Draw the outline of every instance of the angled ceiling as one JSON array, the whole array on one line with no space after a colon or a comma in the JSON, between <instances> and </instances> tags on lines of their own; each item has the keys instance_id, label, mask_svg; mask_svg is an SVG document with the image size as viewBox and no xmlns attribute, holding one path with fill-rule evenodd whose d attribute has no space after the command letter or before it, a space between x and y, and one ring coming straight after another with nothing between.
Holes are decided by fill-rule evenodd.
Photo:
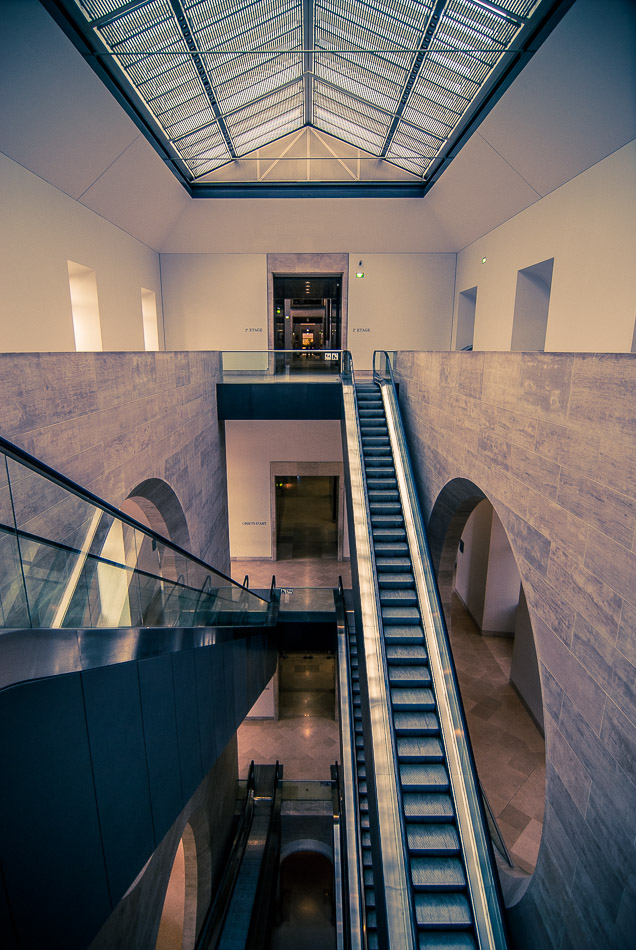
<instances>
[{"instance_id":1,"label":"angled ceiling","mask_svg":"<svg viewBox=\"0 0 636 950\"><path fill-rule=\"evenodd\" d=\"M552 0L43 0L102 78L106 81L193 195L210 195L229 184L260 184L260 149L267 149L267 157L281 159L290 136L307 127L317 133L320 162L308 176L288 159L277 173L278 181L351 182L350 160L357 160L355 183L376 182L378 195L390 180L421 195L494 100L571 3ZM282 142L278 155L271 149Z\"/></svg>"}]
</instances>

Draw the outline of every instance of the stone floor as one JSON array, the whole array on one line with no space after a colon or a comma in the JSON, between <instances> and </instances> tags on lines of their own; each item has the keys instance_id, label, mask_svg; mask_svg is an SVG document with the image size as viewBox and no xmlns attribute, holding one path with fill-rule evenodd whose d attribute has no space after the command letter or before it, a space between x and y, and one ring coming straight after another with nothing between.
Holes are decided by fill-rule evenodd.
<instances>
[{"instance_id":1,"label":"stone floor","mask_svg":"<svg viewBox=\"0 0 636 950\"><path fill-rule=\"evenodd\" d=\"M509 682L512 655L513 639L505 637L482 637L458 596L453 596L450 630L451 644L479 776L507 847L515 864L529 872L535 867L542 832L545 795L545 744L542 735Z\"/></svg>"},{"instance_id":2,"label":"stone floor","mask_svg":"<svg viewBox=\"0 0 636 950\"><path fill-rule=\"evenodd\" d=\"M505 637L482 637L459 599L454 597L451 620L451 641L477 766L483 787L515 865L529 872L535 867L542 830L545 793L545 747L543 738L509 682L513 640ZM238 733L240 774L244 778L251 758L263 762L278 759L284 763L286 779L329 779L329 766L339 758L339 729L333 715L331 694L326 699L324 681L316 671L307 677L307 667L301 667L297 689L280 689L279 721L245 721ZM301 586L334 586L341 574L346 587L351 585L349 562L304 559L281 562L261 561L233 561L234 577L249 573L252 587L267 586L274 568L278 585ZM297 655L292 662L299 667L306 661Z\"/></svg>"}]
</instances>

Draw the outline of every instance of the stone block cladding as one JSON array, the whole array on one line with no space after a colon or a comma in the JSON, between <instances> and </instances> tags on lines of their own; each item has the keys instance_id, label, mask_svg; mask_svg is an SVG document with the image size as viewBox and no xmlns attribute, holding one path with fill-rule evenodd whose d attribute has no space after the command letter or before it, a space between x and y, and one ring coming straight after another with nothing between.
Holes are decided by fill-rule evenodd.
<instances>
[{"instance_id":1,"label":"stone block cladding","mask_svg":"<svg viewBox=\"0 0 636 950\"><path fill-rule=\"evenodd\" d=\"M119 508L133 489L148 478L162 479L173 489L185 513L190 537L189 549L219 570L229 572L226 471L223 429L217 420L216 383L220 378L220 354L208 352L100 352L82 353L0 354L0 431L3 436Z\"/></svg>"},{"instance_id":2,"label":"stone block cladding","mask_svg":"<svg viewBox=\"0 0 636 950\"><path fill-rule=\"evenodd\" d=\"M636 552L636 359L633 355L481 352L400 352L396 358L395 374L424 517L431 529L431 550L439 565L443 600L453 565L448 549L449 532L458 540L458 522L480 495L490 499L508 534L528 599L540 668L545 716L546 754L546 805L544 831L536 870L524 895L509 911L515 949L617 947L633 946L636 918Z\"/></svg>"}]
</instances>

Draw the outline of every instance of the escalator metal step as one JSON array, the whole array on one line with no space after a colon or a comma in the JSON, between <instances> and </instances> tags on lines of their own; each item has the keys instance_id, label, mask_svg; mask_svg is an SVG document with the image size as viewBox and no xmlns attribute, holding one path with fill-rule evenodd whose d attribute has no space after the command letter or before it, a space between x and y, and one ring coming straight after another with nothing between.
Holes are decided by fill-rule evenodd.
<instances>
[{"instance_id":1,"label":"escalator metal step","mask_svg":"<svg viewBox=\"0 0 636 950\"><path fill-rule=\"evenodd\" d=\"M417 607L386 607L382 606L382 618L383 624L420 625L421 621L419 610Z\"/></svg>"},{"instance_id":2,"label":"escalator metal step","mask_svg":"<svg viewBox=\"0 0 636 950\"><path fill-rule=\"evenodd\" d=\"M392 514L387 514L371 513L371 520L372 528L377 528L404 527L404 519L400 511Z\"/></svg>"},{"instance_id":3,"label":"escalator metal step","mask_svg":"<svg viewBox=\"0 0 636 950\"><path fill-rule=\"evenodd\" d=\"M430 687L431 683L431 678L428 666L424 665L407 666L400 664L394 665L389 665L388 671L389 675L389 680L392 686Z\"/></svg>"},{"instance_id":4,"label":"escalator metal step","mask_svg":"<svg viewBox=\"0 0 636 950\"><path fill-rule=\"evenodd\" d=\"M449 789L449 780L447 771L443 764L434 763L428 764L415 764L405 763L399 765L399 773L402 786L405 791L426 791L430 792L439 791L443 792Z\"/></svg>"},{"instance_id":5,"label":"escalator metal step","mask_svg":"<svg viewBox=\"0 0 636 950\"><path fill-rule=\"evenodd\" d=\"M409 851L414 855L425 854L429 855L448 856L459 854L460 848L459 838L455 826L451 824L433 823L407 823L406 827L407 833L407 843Z\"/></svg>"},{"instance_id":6,"label":"escalator metal step","mask_svg":"<svg viewBox=\"0 0 636 950\"><path fill-rule=\"evenodd\" d=\"M379 574L390 573L388 574L401 573L410 573L413 568L409 557L398 557L388 558L378 555L376 550L376 567Z\"/></svg>"},{"instance_id":7,"label":"escalator metal step","mask_svg":"<svg viewBox=\"0 0 636 950\"><path fill-rule=\"evenodd\" d=\"M477 950L477 943L471 932L451 931L421 931L418 936L419 938L419 950Z\"/></svg>"},{"instance_id":8,"label":"escalator metal step","mask_svg":"<svg viewBox=\"0 0 636 950\"><path fill-rule=\"evenodd\" d=\"M393 707L396 712L427 710L431 711L436 709L436 705L434 696L431 690L427 688L406 688L392 687L390 691Z\"/></svg>"},{"instance_id":9,"label":"escalator metal step","mask_svg":"<svg viewBox=\"0 0 636 950\"><path fill-rule=\"evenodd\" d=\"M379 574L378 580L378 584L381 590L388 589L410 589L415 590L414 582L414 578L412 574L407 572L401 572L391 573L388 571L384 571Z\"/></svg>"},{"instance_id":10,"label":"escalator metal step","mask_svg":"<svg viewBox=\"0 0 636 950\"><path fill-rule=\"evenodd\" d=\"M388 624L384 630L384 636L385 642L404 644L414 644L422 642L423 633L421 627L412 625L413 626L392 625Z\"/></svg>"},{"instance_id":11,"label":"escalator metal step","mask_svg":"<svg viewBox=\"0 0 636 950\"><path fill-rule=\"evenodd\" d=\"M417 606L417 596L414 590L401 588L396 589L394 588L385 589L383 585L380 591L381 605L410 606Z\"/></svg>"},{"instance_id":12,"label":"escalator metal step","mask_svg":"<svg viewBox=\"0 0 636 950\"><path fill-rule=\"evenodd\" d=\"M379 489L375 490L368 486L368 495L370 504L399 503L399 495L396 488L383 490Z\"/></svg>"},{"instance_id":13,"label":"escalator metal step","mask_svg":"<svg viewBox=\"0 0 636 950\"><path fill-rule=\"evenodd\" d=\"M435 712L425 712L421 711L413 712L407 712L395 711L393 718L396 735L434 735L439 733L439 722Z\"/></svg>"},{"instance_id":14,"label":"escalator metal step","mask_svg":"<svg viewBox=\"0 0 636 950\"><path fill-rule=\"evenodd\" d=\"M418 736L416 737L398 737L397 742L397 751L400 762L444 762L444 753L439 738L435 736Z\"/></svg>"},{"instance_id":15,"label":"escalator metal step","mask_svg":"<svg viewBox=\"0 0 636 950\"><path fill-rule=\"evenodd\" d=\"M432 928L445 927L468 928L472 923L472 917L469 903L465 895L453 893L430 894L417 892L414 899L416 920L419 926Z\"/></svg>"},{"instance_id":16,"label":"escalator metal step","mask_svg":"<svg viewBox=\"0 0 636 950\"><path fill-rule=\"evenodd\" d=\"M384 528L382 527L376 528L372 525L372 532L375 546L379 543L403 543L406 537L406 530L402 527L390 527Z\"/></svg>"},{"instance_id":17,"label":"escalator metal step","mask_svg":"<svg viewBox=\"0 0 636 950\"><path fill-rule=\"evenodd\" d=\"M402 558L408 555L408 546L406 543L394 542L383 542L375 545L375 551L376 557L381 558L393 557Z\"/></svg>"},{"instance_id":18,"label":"escalator metal step","mask_svg":"<svg viewBox=\"0 0 636 950\"><path fill-rule=\"evenodd\" d=\"M460 859L456 857L419 856L411 858L411 878L414 886L419 889L426 890L458 890L466 887L466 879L463 865Z\"/></svg>"},{"instance_id":19,"label":"escalator metal step","mask_svg":"<svg viewBox=\"0 0 636 950\"><path fill-rule=\"evenodd\" d=\"M369 491L375 491L397 489L397 482L395 478L385 478L367 477L367 486Z\"/></svg>"},{"instance_id":20,"label":"escalator metal step","mask_svg":"<svg viewBox=\"0 0 636 950\"><path fill-rule=\"evenodd\" d=\"M428 823L446 823L454 819L455 813L452 799L449 793L441 792L421 792L413 791L403 793L404 816L407 822L412 821L418 822L424 820Z\"/></svg>"},{"instance_id":21,"label":"escalator metal step","mask_svg":"<svg viewBox=\"0 0 636 950\"><path fill-rule=\"evenodd\" d=\"M387 661L394 665L401 664L426 663L428 659L427 651L423 644L419 643L414 645L387 644L385 649Z\"/></svg>"}]
</instances>

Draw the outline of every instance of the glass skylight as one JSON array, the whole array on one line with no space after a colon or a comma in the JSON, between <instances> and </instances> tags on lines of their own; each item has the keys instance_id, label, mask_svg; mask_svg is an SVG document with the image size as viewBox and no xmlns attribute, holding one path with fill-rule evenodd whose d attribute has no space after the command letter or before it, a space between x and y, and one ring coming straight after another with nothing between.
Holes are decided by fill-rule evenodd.
<instances>
[{"instance_id":1,"label":"glass skylight","mask_svg":"<svg viewBox=\"0 0 636 950\"><path fill-rule=\"evenodd\" d=\"M150 133L161 143L181 176L192 182L307 125L327 133L423 180L474 112L473 102L515 50L515 43L538 11L556 5L545 0L328 0L54 0L70 17L100 62L138 108Z\"/></svg>"}]
</instances>

